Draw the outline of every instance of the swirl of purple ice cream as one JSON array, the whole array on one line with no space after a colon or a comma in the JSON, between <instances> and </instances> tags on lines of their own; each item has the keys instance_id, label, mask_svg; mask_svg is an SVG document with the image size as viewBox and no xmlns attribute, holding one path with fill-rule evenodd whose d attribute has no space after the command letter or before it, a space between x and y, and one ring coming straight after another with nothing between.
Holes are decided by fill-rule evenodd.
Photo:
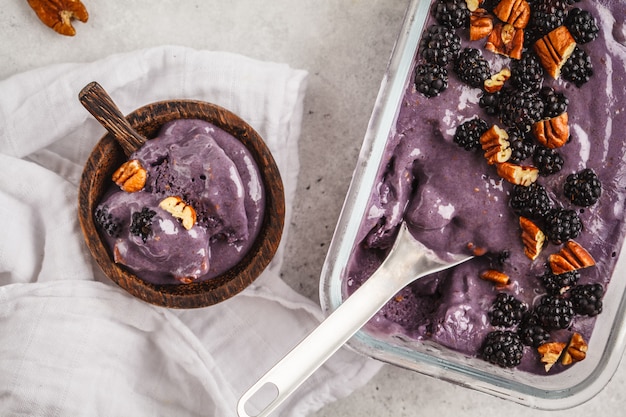
<instances>
[{"instance_id":1,"label":"swirl of purple ice cream","mask_svg":"<svg viewBox=\"0 0 626 417\"><path fill-rule=\"evenodd\" d=\"M260 229L264 214L265 194L259 170L249 150L237 139L223 130L203 120L181 119L169 122L162 127L158 135L132 154L129 158L138 160L147 171L147 180L143 190L133 193L124 192L114 186L101 203L100 207L106 206L109 213L122 224L118 237L106 236L118 263L124 264L145 280L156 283L173 283L172 276L184 282L215 277L229 269L242 259L251 246ZM171 214L159 208L159 202L170 196L178 196L196 211L196 223L188 231ZM145 207L155 212L148 237L144 239L130 232L133 214Z\"/></svg>"}]
</instances>

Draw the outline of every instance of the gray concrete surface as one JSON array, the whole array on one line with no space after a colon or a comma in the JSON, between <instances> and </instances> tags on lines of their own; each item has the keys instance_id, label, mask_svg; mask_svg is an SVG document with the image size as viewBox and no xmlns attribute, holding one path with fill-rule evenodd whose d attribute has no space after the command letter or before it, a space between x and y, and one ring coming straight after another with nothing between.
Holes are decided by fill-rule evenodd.
<instances>
[{"instance_id":1,"label":"gray concrete surface","mask_svg":"<svg viewBox=\"0 0 626 417\"><path fill-rule=\"evenodd\" d=\"M281 0L263 1L167 0L97 1L83 0L91 13L88 24L76 24L77 34L73 39L57 35L39 22L25 0L4 1L0 13L0 79L22 71L54 63L92 61L113 53L166 44L184 45L200 49L231 51L262 60L282 62L309 72L300 145L301 170L283 274L284 280L299 292L317 301L319 275L376 97L408 0ZM377 376L361 389L349 396L320 410L314 417L361 416L503 416L514 417L534 415L556 417L589 416L595 413L608 416L621 415L626 404L626 364L622 364L613 379L599 395L584 405L567 411L551 412L537 411L391 366L385 366Z\"/></svg>"}]
</instances>

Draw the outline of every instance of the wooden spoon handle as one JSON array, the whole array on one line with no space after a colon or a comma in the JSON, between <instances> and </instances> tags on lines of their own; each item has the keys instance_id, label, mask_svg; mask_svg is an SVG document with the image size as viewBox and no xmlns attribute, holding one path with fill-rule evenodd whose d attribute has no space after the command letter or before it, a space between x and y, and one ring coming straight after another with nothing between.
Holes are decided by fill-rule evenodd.
<instances>
[{"instance_id":1,"label":"wooden spoon handle","mask_svg":"<svg viewBox=\"0 0 626 417\"><path fill-rule=\"evenodd\" d=\"M122 147L126 155L128 156L144 144L146 139L135 131L108 94L101 85L96 82L91 82L82 89L79 94L79 101L114 138Z\"/></svg>"}]
</instances>

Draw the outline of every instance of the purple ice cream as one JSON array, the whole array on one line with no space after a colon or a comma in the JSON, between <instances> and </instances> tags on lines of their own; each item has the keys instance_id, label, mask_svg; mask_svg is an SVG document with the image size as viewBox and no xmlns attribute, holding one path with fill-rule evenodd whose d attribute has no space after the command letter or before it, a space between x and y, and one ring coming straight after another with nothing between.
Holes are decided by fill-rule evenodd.
<instances>
[{"instance_id":1,"label":"purple ice cream","mask_svg":"<svg viewBox=\"0 0 626 417\"><path fill-rule=\"evenodd\" d=\"M185 283L212 278L230 269L244 257L258 234L263 220L265 201L265 194L259 170L249 150L237 139L223 130L205 121L193 119L181 119L166 123L155 138L149 140L129 157L130 161L138 161L147 173L144 188L135 192L126 192L114 184L96 210L96 219L102 229L117 262L125 265L147 281L160 284L181 282ZM175 198L182 208L189 205L195 216L187 224L162 202L169 197Z\"/></svg>"},{"instance_id":2,"label":"purple ice cream","mask_svg":"<svg viewBox=\"0 0 626 417\"><path fill-rule=\"evenodd\" d=\"M513 295L530 313L548 292L542 278L546 272L548 256L562 249L563 243L547 243L537 258L532 261L524 252L518 214L511 207L510 200L516 186L503 179L492 165L488 165L481 149L466 151L453 140L457 127L476 117L509 130L501 115L490 115L479 103L484 91L461 81L449 63L447 89L430 99L417 91L413 76L409 79L399 108L395 129L390 133L377 178L344 278L344 292L349 295L379 266L394 240L400 223L405 221L414 237L441 255L470 252L469 248L480 249L485 255L447 271L426 277L404 289L367 324L367 331L384 336L397 335L417 341L430 340L464 354L482 356L487 333L503 329L517 334L521 327L519 320L509 325L493 325L490 316L498 292ZM587 53L593 66L593 76L579 87L561 77L555 79L546 73L541 84L567 96L570 140L557 150L564 162L557 173L539 176L536 182L545 187L553 208L573 209L582 223L582 231L574 239L596 260L596 266L580 269L578 281L563 289L555 298L570 300L572 287L600 283L606 292L611 290L610 279L626 233L625 221L626 174L624 133L626 129L626 32L626 3L614 1L582 1L565 7L565 15L575 7L590 12L599 27L597 38L589 43L579 43L578 47ZM563 189L567 176L591 168L601 181L602 192L598 201L588 207L580 207L565 198ZM567 342L572 334L578 332L588 341L596 320L601 320L603 315L589 316L577 313L564 329L541 325L549 334L547 341ZM512 65L513 59L484 50L485 40L469 41L467 28L455 29L464 47L480 48L492 74ZM524 345L519 369L537 373L546 373L535 346ZM500 286L479 277L485 270L497 270L511 277L508 285ZM426 60L420 50L415 59L415 67ZM432 15L425 24L425 30L438 21ZM536 161L530 156L519 164L534 165ZM549 372L558 372L565 367L557 363ZM545 218L536 222L547 229ZM484 4L492 7L499 2L488 1Z\"/></svg>"}]
</instances>

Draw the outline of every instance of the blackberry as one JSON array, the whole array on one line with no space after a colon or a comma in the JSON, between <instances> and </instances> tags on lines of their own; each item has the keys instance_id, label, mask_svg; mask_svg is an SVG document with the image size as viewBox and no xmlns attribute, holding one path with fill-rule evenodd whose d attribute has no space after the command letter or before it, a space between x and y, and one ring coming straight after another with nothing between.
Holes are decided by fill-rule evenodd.
<instances>
[{"instance_id":1,"label":"blackberry","mask_svg":"<svg viewBox=\"0 0 626 417\"><path fill-rule=\"evenodd\" d=\"M483 359L493 364L506 368L511 368L519 365L523 356L524 345L522 343L518 334L514 332L505 330L498 330L488 333L484 341L482 348L482 355Z\"/></svg>"},{"instance_id":2,"label":"blackberry","mask_svg":"<svg viewBox=\"0 0 626 417\"><path fill-rule=\"evenodd\" d=\"M449 63L454 61L461 48L461 44L459 36L450 28L442 25L431 25L424 35L420 43L420 52L423 59L427 62L442 66L445 66Z\"/></svg>"},{"instance_id":3,"label":"blackberry","mask_svg":"<svg viewBox=\"0 0 626 417\"><path fill-rule=\"evenodd\" d=\"M533 313L527 312L522 319L518 329L518 334L522 343L525 345L530 346L535 348L544 343L549 341L550 335L549 331L542 326L537 316Z\"/></svg>"},{"instance_id":4,"label":"blackberry","mask_svg":"<svg viewBox=\"0 0 626 417\"><path fill-rule=\"evenodd\" d=\"M530 131L533 124L542 118L544 105L538 94L512 90L505 93L501 92L499 106L499 116L502 123L509 127L516 127L524 133Z\"/></svg>"},{"instance_id":5,"label":"blackberry","mask_svg":"<svg viewBox=\"0 0 626 417\"><path fill-rule=\"evenodd\" d=\"M500 270L504 268L508 261L511 255L510 250L504 249L500 251L488 251L482 255L487 262L490 269L496 269Z\"/></svg>"},{"instance_id":6,"label":"blackberry","mask_svg":"<svg viewBox=\"0 0 626 417\"><path fill-rule=\"evenodd\" d=\"M590 42L596 39L598 35L599 29L593 16L590 12L576 8L572 8L569 12L564 22L565 25L578 44L582 44Z\"/></svg>"},{"instance_id":7,"label":"blackberry","mask_svg":"<svg viewBox=\"0 0 626 417\"><path fill-rule=\"evenodd\" d=\"M563 11L576 0L536 0L533 5L533 8L536 10L542 11L550 13L554 13L558 11Z\"/></svg>"},{"instance_id":8,"label":"blackberry","mask_svg":"<svg viewBox=\"0 0 626 417\"><path fill-rule=\"evenodd\" d=\"M447 88L448 84L448 74L446 68L444 67L429 63L422 63L416 66L414 82L417 90L426 97L430 98L431 97L437 96Z\"/></svg>"},{"instance_id":9,"label":"blackberry","mask_svg":"<svg viewBox=\"0 0 626 417\"><path fill-rule=\"evenodd\" d=\"M571 287L577 284L580 277L580 272L577 270L570 271L559 274L555 274L548 270L541 277L543 285L550 295L562 295Z\"/></svg>"},{"instance_id":10,"label":"blackberry","mask_svg":"<svg viewBox=\"0 0 626 417\"><path fill-rule=\"evenodd\" d=\"M560 171L564 163L564 160L557 150L537 145L533 154L533 163L538 169L541 176L548 176L554 174Z\"/></svg>"},{"instance_id":11,"label":"blackberry","mask_svg":"<svg viewBox=\"0 0 626 417\"><path fill-rule=\"evenodd\" d=\"M565 329L569 327L575 314L573 308L571 301L567 299L550 295L546 295L542 297L539 305L535 309L539 324L548 330L551 329Z\"/></svg>"},{"instance_id":12,"label":"blackberry","mask_svg":"<svg viewBox=\"0 0 626 417\"><path fill-rule=\"evenodd\" d=\"M545 218L545 223L544 232L550 241L557 245L566 242L567 240L574 239L579 236L580 232L582 231L583 225L576 211L563 208L556 208L549 211Z\"/></svg>"},{"instance_id":13,"label":"blackberry","mask_svg":"<svg viewBox=\"0 0 626 417\"><path fill-rule=\"evenodd\" d=\"M580 87L586 83L593 75L593 66L590 57L583 49L576 47L571 55L564 64L561 69L561 77L567 81L574 83L578 87Z\"/></svg>"},{"instance_id":14,"label":"blackberry","mask_svg":"<svg viewBox=\"0 0 626 417\"><path fill-rule=\"evenodd\" d=\"M567 111L567 109L569 102L568 98L561 92L557 92L551 87L546 86L540 90L539 95L543 102L544 106L543 118L551 118L556 117L563 113Z\"/></svg>"},{"instance_id":15,"label":"blackberry","mask_svg":"<svg viewBox=\"0 0 626 417\"><path fill-rule=\"evenodd\" d=\"M474 88L482 88L485 80L491 76L491 73L488 61L483 57L481 52L479 49L466 47L460 53L456 60L455 60L453 68L460 80Z\"/></svg>"},{"instance_id":16,"label":"blackberry","mask_svg":"<svg viewBox=\"0 0 626 417\"><path fill-rule=\"evenodd\" d=\"M532 219L539 219L545 217L552 208L552 202L549 197L545 188L540 184L535 182L528 186L515 185L513 188L510 199L510 206L516 214Z\"/></svg>"},{"instance_id":17,"label":"blackberry","mask_svg":"<svg viewBox=\"0 0 626 417\"><path fill-rule=\"evenodd\" d=\"M596 203L601 194L602 189L600 181L595 172L591 168L586 168L579 172L568 175L564 184L564 194L567 199L577 206L588 207Z\"/></svg>"},{"instance_id":18,"label":"blackberry","mask_svg":"<svg viewBox=\"0 0 626 417\"><path fill-rule=\"evenodd\" d=\"M502 267L507 261L510 257L510 251L506 249L503 250L495 253L494 252L493 260L498 267Z\"/></svg>"},{"instance_id":19,"label":"blackberry","mask_svg":"<svg viewBox=\"0 0 626 417\"><path fill-rule=\"evenodd\" d=\"M570 291L570 299L575 313L580 315L591 316L596 316L602 312L603 304L602 299L604 295L604 288L600 283L593 284L581 285L573 287Z\"/></svg>"},{"instance_id":20,"label":"blackberry","mask_svg":"<svg viewBox=\"0 0 626 417\"><path fill-rule=\"evenodd\" d=\"M485 121L478 117L475 117L467 121L458 126L453 137L453 141L458 145L469 151L476 149L480 147L480 136L490 128Z\"/></svg>"},{"instance_id":21,"label":"blackberry","mask_svg":"<svg viewBox=\"0 0 626 417\"><path fill-rule=\"evenodd\" d=\"M512 151L509 161L515 163L519 163L532 156L535 148L535 145L533 141L527 138L516 128L508 128L507 132L509 136L509 145Z\"/></svg>"},{"instance_id":22,"label":"blackberry","mask_svg":"<svg viewBox=\"0 0 626 417\"><path fill-rule=\"evenodd\" d=\"M565 11L559 8L552 11L546 11L539 7L533 7L531 10L531 14L529 22L524 32L525 45L531 45L542 37L563 24L565 19Z\"/></svg>"},{"instance_id":23,"label":"blackberry","mask_svg":"<svg viewBox=\"0 0 626 417\"><path fill-rule=\"evenodd\" d=\"M538 91L542 86L544 78L544 72L543 67L536 55L528 49L519 60L512 60L511 67L511 75L510 80L511 84L521 91Z\"/></svg>"},{"instance_id":24,"label":"blackberry","mask_svg":"<svg viewBox=\"0 0 626 417\"><path fill-rule=\"evenodd\" d=\"M499 98L500 94L499 92L491 93L484 92L480 97L479 102L479 107L485 110L486 114L494 116L497 115L499 111Z\"/></svg>"},{"instance_id":25,"label":"blackberry","mask_svg":"<svg viewBox=\"0 0 626 417\"><path fill-rule=\"evenodd\" d=\"M118 237L121 229L121 224L119 220L114 218L109 211L109 207L107 205L103 205L96 208L94 215L96 224L100 226L109 236L114 237Z\"/></svg>"},{"instance_id":26,"label":"blackberry","mask_svg":"<svg viewBox=\"0 0 626 417\"><path fill-rule=\"evenodd\" d=\"M152 219L157 213L147 207L143 207L141 211L133 213L130 227L130 231L133 235L141 237L143 242L146 242L152 230L151 228L152 224Z\"/></svg>"},{"instance_id":27,"label":"blackberry","mask_svg":"<svg viewBox=\"0 0 626 417\"><path fill-rule=\"evenodd\" d=\"M454 29L468 26L470 13L465 0L438 0L433 6L432 12L434 17L440 24Z\"/></svg>"},{"instance_id":28,"label":"blackberry","mask_svg":"<svg viewBox=\"0 0 626 417\"><path fill-rule=\"evenodd\" d=\"M494 303L488 313L490 320L490 324L494 326L511 327L516 325L521 322L523 315L527 310L527 306L522 302L511 295L504 293L498 293Z\"/></svg>"}]
</instances>

